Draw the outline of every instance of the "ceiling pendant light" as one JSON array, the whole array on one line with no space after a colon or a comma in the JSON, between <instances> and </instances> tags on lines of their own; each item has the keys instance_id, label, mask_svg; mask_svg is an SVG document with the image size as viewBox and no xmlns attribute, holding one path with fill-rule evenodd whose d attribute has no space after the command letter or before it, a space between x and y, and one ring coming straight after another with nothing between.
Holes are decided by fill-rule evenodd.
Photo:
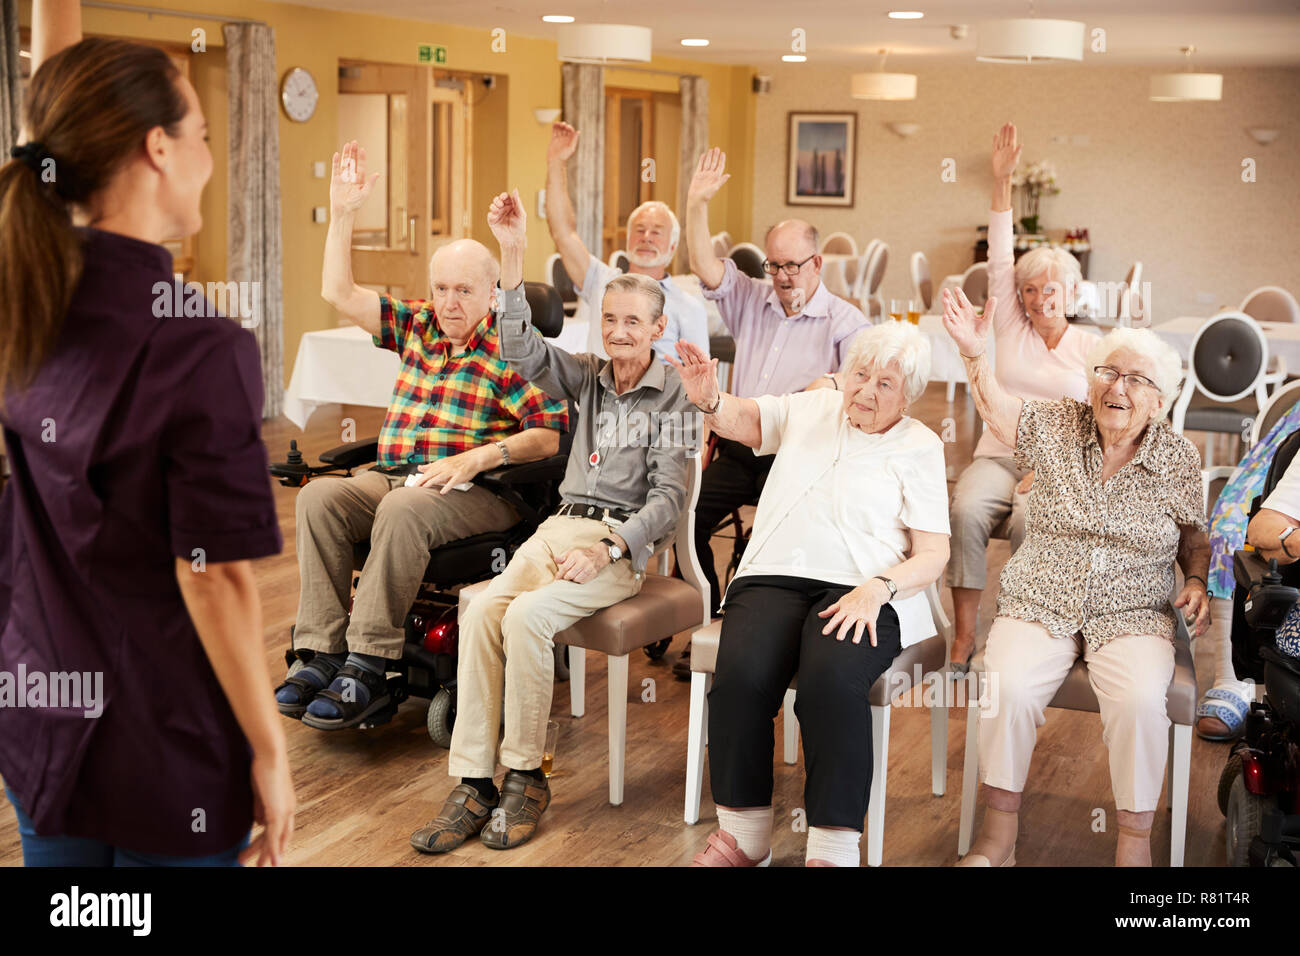
<instances>
[{"instance_id":1,"label":"ceiling pendant light","mask_svg":"<svg viewBox=\"0 0 1300 956\"><path fill-rule=\"evenodd\" d=\"M978 24L976 59L983 62L1026 64L1042 62L1082 61L1083 55L1085 24L1077 21L1037 18L1033 0L1030 0L1030 18L991 20Z\"/></svg>"},{"instance_id":2,"label":"ceiling pendant light","mask_svg":"<svg viewBox=\"0 0 1300 956\"><path fill-rule=\"evenodd\" d=\"M1222 74L1192 72L1191 57L1195 50L1194 46L1185 46L1180 48L1186 59L1186 72L1153 75L1151 79L1149 99L1153 101L1166 102L1220 101L1222 97Z\"/></svg>"},{"instance_id":3,"label":"ceiling pendant light","mask_svg":"<svg viewBox=\"0 0 1300 956\"><path fill-rule=\"evenodd\" d=\"M557 54L560 61L595 64L643 63L651 61L652 33L649 27L595 23L561 25L557 32Z\"/></svg>"},{"instance_id":4,"label":"ceiling pendant light","mask_svg":"<svg viewBox=\"0 0 1300 956\"><path fill-rule=\"evenodd\" d=\"M884 65L889 51L882 49L880 63L876 71L853 74L851 78L851 96L858 99L875 100L912 100L916 98L917 78L915 74L893 73L884 73Z\"/></svg>"}]
</instances>

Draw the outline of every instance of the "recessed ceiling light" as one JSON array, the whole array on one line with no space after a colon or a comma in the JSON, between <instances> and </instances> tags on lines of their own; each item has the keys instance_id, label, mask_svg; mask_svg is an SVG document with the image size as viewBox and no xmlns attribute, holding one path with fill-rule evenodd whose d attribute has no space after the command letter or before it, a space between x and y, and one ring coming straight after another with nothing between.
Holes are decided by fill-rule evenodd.
<instances>
[{"instance_id":1,"label":"recessed ceiling light","mask_svg":"<svg viewBox=\"0 0 1300 956\"><path fill-rule=\"evenodd\" d=\"M566 15L543 15L541 19L545 22L554 23L571 23L575 21L575 17Z\"/></svg>"},{"instance_id":2,"label":"recessed ceiling light","mask_svg":"<svg viewBox=\"0 0 1300 956\"><path fill-rule=\"evenodd\" d=\"M692 38L690 39L682 39L680 42L682 46L691 47L707 47L710 41L708 39L698 38Z\"/></svg>"},{"instance_id":3,"label":"recessed ceiling light","mask_svg":"<svg viewBox=\"0 0 1300 956\"><path fill-rule=\"evenodd\" d=\"M892 19L903 20L907 20L920 19L924 17L924 13L919 11L890 11L887 16Z\"/></svg>"},{"instance_id":4,"label":"recessed ceiling light","mask_svg":"<svg viewBox=\"0 0 1300 956\"><path fill-rule=\"evenodd\" d=\"M805 55L795 54L787 54L782 56L783 62L800 63L804 62L808 59Z\"/></svg>"}]
</instances>

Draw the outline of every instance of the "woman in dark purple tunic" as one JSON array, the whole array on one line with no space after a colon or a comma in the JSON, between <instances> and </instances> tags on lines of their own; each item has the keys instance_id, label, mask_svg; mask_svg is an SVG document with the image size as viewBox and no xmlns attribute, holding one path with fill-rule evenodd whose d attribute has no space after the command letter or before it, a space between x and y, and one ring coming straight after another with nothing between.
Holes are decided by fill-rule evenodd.
<instances>
[{"instance_id":1,"label":"woman in dark purple tunic","mask_svg":"<svg viewBox=\"0 0 1300 956\"><path fill-rule=\"evenodd\" d=\"M121 41L79 38L78 22L58 21L56 4L37 3L33 45L37 64L61 29L70 45L35 70L26 104L27 140L0 169L0 420L13 473L0 499L0 774L16 811L27 865L278 864L292 832L294 799L284 738L272 700L250 559L277 553L282 546L259 429L263 388L255 339L231 319L184 317L173 293L170 255L160 241L198 231L200 194L213 169L196 92L161 51ZM248 843L255 815L267 830Z\"/></svg>"}]
</instances>

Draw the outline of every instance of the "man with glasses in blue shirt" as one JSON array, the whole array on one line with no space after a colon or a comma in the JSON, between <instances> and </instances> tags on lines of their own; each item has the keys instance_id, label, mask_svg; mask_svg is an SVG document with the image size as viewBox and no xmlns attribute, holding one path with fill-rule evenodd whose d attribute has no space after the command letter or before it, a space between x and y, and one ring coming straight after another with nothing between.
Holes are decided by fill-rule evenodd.
<instances>
[{"instance_id":1,"label":"man with glasses in blue shirt","mask_svg":"<svg viewBox=\"0 0 1300 956\"><path fill-rule=\"evenodd\" d=\"M730 176L725 173L725 154L716 148L703 153L691 182L687 202L688 246L691 270L699 277L705 298L717 301L720 314L735 342L735 360L729 392L743 398L791 393L813 387L839 387L834 377L857 334L871 323L858 307L832 294L822 282L817 230L806 221L791 219L772 227L765 238L765 270L771 282L743 275L731 260L717 257L709 237L708 203ZM696 515L696 549L710 587L713 613L717 615L722 596L708 540L715 525L739 506L754 502L761 492L774 456L756 456L751 448L720 438L717 455L704 472ZM688 653L673 668L682 680L689 676Z\"/></svg>"}]
</instances>

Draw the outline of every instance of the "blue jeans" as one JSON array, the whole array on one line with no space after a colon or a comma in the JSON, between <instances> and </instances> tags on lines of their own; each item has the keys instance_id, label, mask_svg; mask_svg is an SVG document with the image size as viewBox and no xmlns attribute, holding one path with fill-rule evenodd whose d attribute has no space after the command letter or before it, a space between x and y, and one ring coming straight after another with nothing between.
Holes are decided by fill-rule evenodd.
<instances>
[{"instance_id":1,"label":"blue jeans","mask_svg":"<svg viewBox=\"0 0 1300 956\"><path fill-rule=\"evenodd\" d=\"M15 794L6 787L4 791L15 811L23 849L24 865L28 867L130 867L163 866L226 867L238 866L238 854L249 844L249 835L245 836L238 845L224 852L204 857L180 857L138 853L90 838L66 836L45 836L37 834L32 821L21 808Z\"/></svg>"}]
</instances>

